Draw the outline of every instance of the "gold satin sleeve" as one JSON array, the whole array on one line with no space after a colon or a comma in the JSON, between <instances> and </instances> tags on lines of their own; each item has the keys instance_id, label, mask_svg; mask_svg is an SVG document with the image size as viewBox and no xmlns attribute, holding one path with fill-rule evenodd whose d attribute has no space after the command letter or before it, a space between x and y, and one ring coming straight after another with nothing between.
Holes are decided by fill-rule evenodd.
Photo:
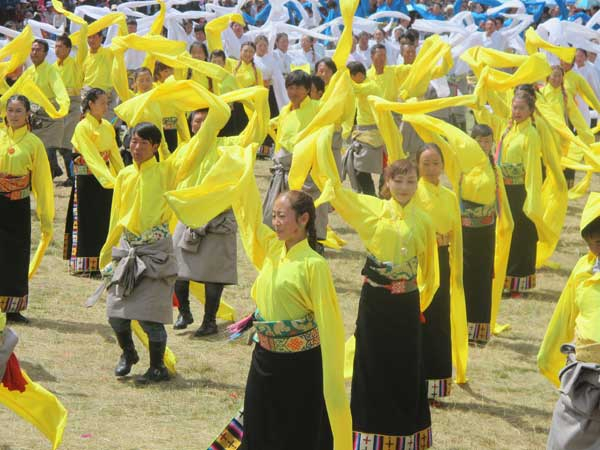
<instances>
[{"instance_id":1,"label":"gold satin sleeve","mask_svg":"<svg viewBox=\"0 0 600 450\"><path fill-rule=\"evenodd\" d=\"M577 289L576 277L580 271L587 268L587 255L585 255L576 264L558 301L538 353L537 358L538 367L541 373L553 383L556 387L560 386L559 372L565 365L567 357L560 352L560 348L562 344L573 342L575 335L575 320L579 312L576 302L576 287Z\"/></svg>"},{"instance_id":2,"label":"gold satin sleeve","mask_svg":"<svg viewBox=\"0 0 600 450\"><path fill-rule=\"evenodd\" d=\"M53 223L55 211L54 198L54 189L50 167L45 148L42 142L37 137L35 140L36 144L33 150L33 162L31 184L33 194L36 200L36 215L40 221L41 235L39 244L29 266L29 278L31 279L37 270L53 235Z\"/></svg>"}]
</instances>

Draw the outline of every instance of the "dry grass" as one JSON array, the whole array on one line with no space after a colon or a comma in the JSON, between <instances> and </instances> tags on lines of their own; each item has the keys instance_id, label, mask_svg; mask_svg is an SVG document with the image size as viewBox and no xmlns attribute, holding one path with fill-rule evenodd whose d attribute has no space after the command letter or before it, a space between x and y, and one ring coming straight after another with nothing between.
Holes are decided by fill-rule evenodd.
<instances>
[{"instance_id":1,"label":"dry grass","mask_svg":"<svg viewBox=\"0 0 600 450\"><path fill-rule=\"evenodd\" d=\"M223 331L213 339L198 340L191 337L195 329L179 332L169 329L169 344L177 356L179 376L171 382L143 389L134 387L131 380L117 381L111 373L120 353L101 304L89 310L82 307L84 299L97 287L97 281L69 276L62 256L62 239L68 189L57 188L56 238L31 286L30 325L13 327L20 336L18 356L31 377L55 393L70 412L62 449L137 449L186 450L206 448L241 404L252 349L240 343L229 343ZM503 301L499 320L513 325L509 332L495 339L485 348L470 348L469 385L455 388L445 407L433 411L434 448L452 450L510 449L519 450L544 448L556 392L536 370L536 353L556 301L575 261L586 250L578 234L578 222L583 203L581 199L570 206L562 241L553 259L562 264L559 270L541 270L537 290L527 299ZM333 213L332 226L349 243L342 252L327 251L327 257L332 268L348 335L353 331L361 282L359 272L364 260L363 248L354 232ZM41 449L50 447L39 433L8 410L0 407L0 421L5 424L0 440L0 450ZM241 314L253 310L249 292L256 273L240 250L239 257L240 285L225 289L225 297ZM268 183L268 162L257 162L257 174L262 189ZM134 368L134 374L142 373L147 368L147 354L143 350L141 362ZM203 317L200 308L192 303L197 323Z\"/></svg>"}]
</instances>

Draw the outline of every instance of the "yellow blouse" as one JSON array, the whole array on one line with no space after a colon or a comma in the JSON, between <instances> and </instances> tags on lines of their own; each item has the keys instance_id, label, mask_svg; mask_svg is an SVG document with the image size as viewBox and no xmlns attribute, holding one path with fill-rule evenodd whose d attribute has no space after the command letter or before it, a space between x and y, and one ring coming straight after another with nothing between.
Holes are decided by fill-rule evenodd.
<instances>
[{"instance_id":1,"label":"yellow blouse","mask_svg":"<svg viewBox=\"0 0 600 450\"><path fill-rule=\"evenodd\" d=\"M565 119L565 123L571 122L577 131L577 135L588 145L595 142L595 138L587 124L579 109L576 105L573 98L566 91L559 87L555 88L549 83L542 88L543 97L545 102L554 107L559 116Z\"/></svg>"},{"instance_id":2,"label":"yellow blouse","mask_svg":"<svg viewBox=\"0 0 600 450\"><path fill-rule=\"evenodd\" d=\"M293 110L291 102L282 109L278 117L272 120L275 124L277 130L275 142L276 142L276 151L282 148L289 152L292 152L299 132L308 125L317 113L319 108L319 103L307 96L301 103L299 108Z\"/></svg>"},{"instance_id":3,"label":"yellow blouse","mask_svg":"<svg viewBox=\"0 0 600 450\"><path fill-rule=\"evenodd\" d=\"M404 207L394 200L384 200L368 195L359 194L342 187L331 149L333 125L317 130L308 138L297 144L288 181L291 189L300 189L309 171L318 188L323 194L316 204L328 200L338 213L350 226L356 230L366 249L380 261L390 262L394 265L401 265L416 257L418 262L417 279L421 295L420 299L422 312L428 307L439 285L439 275L436 237L434 228L426 213L419 208L413 199Z\"/></svg>"},{"instance_id":4,"label":"yellow blouse","mask_svg":"<svg viewBox=\"0 0 600 450\"><path fill-rule=\"evenodd\" d=\"M466 373L468 354L468 330L464 292L462 279L463 269L462 227L460 210L456 195L450 190L440 185L433 185L424 179L420 178L414 200L415 204L427 213L435 227L436 235L446 240L445 236L449 236L449 258L451 278L450 283L451 309L451 337L453 362L457 370L456 383L463 383L467 381Z\"/></svg>"},{"instance_id":5,"label":"yellow blouse","mask_svg":"<svg viewBox=\"0 0 600 450\"><path fill-rule=\"evenodd\" d=\"M262 74L259 68L252 63L246 63L241 60L234 70L234 75L239 88L244 88L254 86L263 86L263 79Z\"/></svg>"},{"instance_id":6,"label":"yellow blouse","mask_svg":"<svg viewBox=\"0 0 600 450\"><path fill-rule=\"evenodd\" d=\"M31 278L39 266L44 253L52 237L53 232L54 206L54 193L51 172L45 148L40 139L24 126L16 130L9 128L0 130L0 174L5 174L15 176L31 175L31 189L36 200L36 213L40 223L42 236L38 247L29 267L29 277Z\"/></svg>"},{"instance_id":7,"label":"yellow blouse","mask_svg":"<svg viewBox=\"0 0 600 450\"><path fill-rule=\"evenodd\" d=\"M62 79L57 69L45 61L38 66L32 65L23 73L23 77L32 79L49 100L55 100L59 106L60 110L68 112L70 103L69 94L68 94Z\"/></svg>"},{"instance_id":8,"label":"yellow blouse","mask_svg":"<svg viewBox=\"0 0 600 450\"><path fill-rule=\"evenodd\" d=\"M313 312L319 329L323 364L324 396L333 433L335 450L346 450L351 448L352 430L350 411L343 380L344 350L344 332L342 319L332 278L327 262L310 248L306 240L300 242L287 251L284 242L279 240L274 231L262 223L261 199L254 175L254 166L256 145L245 147L229 147L205 178L201 186L167 194L169 203L181 221L194 227L202 225L223 210L231 206L235 214L245 251L259 273L252 289L252 296L264 320L271 321L300 319Z\"/></svg>"},{"instance_id":9,"label":"yellow blouse","mask_svg":"<svg viewBox=\"0 0 600 450\"><path fill-rule=\"evenodd\" d=\"M580 95L586 104L596 111L600 111L600 103L593 90L587 81L583 76L571 69L564 74L564 86L567 93L571 98L575 99L575 95Z\"/></svg>"},{"instance_id":10,"label":"yellow blouse","mask_svg":"<svg viewBox=\"0 0 600 450\"><path fill-rule=\"evenodd\" d=\"M525 173L524 179L524 183L527 194L523 207L523 210L527 217L534 222L539 233L541 234L541 228L540 226L543 222L543 208L541 198L542 177L541 166L541 141L538 133L532 124L531 119L527 119L519 123L514 123L502 140L501 147L501 151L497 163L500 167L504 175L506 175L506 168L510 166L522 167Z\"/></svg>"},{"instance_id":11,"label":"yellow blouse","mask_svg":"<svg viewBox=\"0 0 600 450\"><path fill-rule=\"evenodd\" d=\"M399 87L407 76L410 70L411 65L405 65L391 66L385 65L383 73L379 74L378 75L373 65L367 72L367 78L375 83L378 88L378 96L379 96L389 101L397 101L399 93Z\"/></svg>"},{"instance_id":12,"label":"yellow blouse","mask_svg":"<svg viewBox=\"0 0 600 450\"><path fill-rule=\"evenodd\" d=\"M565 287L556 306L537 357L540 371L545 376L556 386L560 385L558 374L565 364L566 356L559 351L562 344L573 342L575 338L600 343L600 305L598 301L600 294L600 273L592 274L592 268L596 262L596 256L590 252L579 260L573 269Z\"/></svg>"},{"instance_id":13,"label":"yellow blouse","mask_svg":"<svg viewBox=\"0 0 600 450\"><path fill-rule=\"evenodd\" d=\"M71 141L75 151L83 156L87 165L100 184L106 189L110 189L114 187L115 178L119 172L124 166L120 153L115 140L115 132L113 126L105 119L98 120L88 112L84 118L77 124ZM109 152L109 158L110 166L107 165L101 154L106 152Z\"/></svg>"},{"instance_id":14,"label":"yellow blouse","mask_svg":"<svg viewBox=\"0 0 600 450\"><path fill-rule=\"evenodd\" d=\"M83 65L84 77L83 85L101 89L108 93L111 91L113 84L111 70L112 72L113 53L109 48L101 47L95 53L89 52L87 55Z\"/></svg>"}]
</instances>

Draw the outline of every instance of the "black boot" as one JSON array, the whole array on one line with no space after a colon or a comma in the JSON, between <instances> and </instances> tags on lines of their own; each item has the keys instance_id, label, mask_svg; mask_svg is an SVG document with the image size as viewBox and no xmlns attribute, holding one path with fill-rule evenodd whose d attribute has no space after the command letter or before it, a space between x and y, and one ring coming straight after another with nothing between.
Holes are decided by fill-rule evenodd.
<instances>
[{"instance_id":1,"label":"black boot","mask_svg":"<svg viewBox=\"0 0 600 450\"><path fill-rule=\"evenodd\" d=\"M179 314L173 328L177 330L186 329L188 325L192 324L194 320L190 310L189 299L189 281L185 280L177 280L175 284L175 294L177 298L179 305Z\"/></svg>"},{"instance_id":2,"label":"black boot","mask_svg":"<svg viewBox=\"0 0 600 450\"><path fill-rule=\"evenodd\" d=\"M170 377L168 371L164 364L164 356L166 345L166 341L149 341L150 362L150 366L146 373L136 379L136 384L147 384L170 380Z\"/></svg>"},{"instance_id":3,"label":"black boot","mask_svg":"<svg viewBox=\"0 0 600 450\"><path fill-rule=\"evenodd\" d=\"M114 371L116 376L120 377L129 374L133 365L139 362L139 357L133 342L131 331L118 332L116 335L119 345L123 352Z\"/></svg>"},{"instance_id":4,"label":"black boot","mask_svg":"<svg viewBox=\"0 0 600 450\"><path fill-rule=\"evenodd\" d=\"M216 322L216 315L220 304L220 300L224 285L219 283L205 283L205 312L202 324L199 329L195 332L194 337L201 337L217 334L218 330Z\"/></svg>"},{"instance_id":5,"label":"black boot","mask_svg":"<svg viewBox=\"0 0 600 450\"><path fill-rule=\"evenodd\" d=\"M6 318L8 322L27 324L31 321L30 320L19 312L8 312L10 313L6 313Z\"/></svg>"}]
</instances>

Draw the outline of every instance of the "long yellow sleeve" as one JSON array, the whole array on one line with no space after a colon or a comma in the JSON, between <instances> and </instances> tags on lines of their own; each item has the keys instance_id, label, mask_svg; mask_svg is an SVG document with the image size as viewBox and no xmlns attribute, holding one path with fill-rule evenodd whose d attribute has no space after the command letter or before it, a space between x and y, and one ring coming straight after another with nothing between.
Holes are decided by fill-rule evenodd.
<instances>
[{"instance_id":1,"label":"long yellow sleeve","mask_svg":"<svg viewBox=\"0 0 600 450\"><path fill-rule=\"evenodd\" d=\"M450 45L442 41L439 35L433 35L425 40L414 62L410 67L409 73L399 87L399 97L405 100L412 97L419 97L424 95L432 79L439 78L445 75L452 66L453 62ZM441 59L441 65L437 64Z\"/></svg>"},{"instance_id":2,"label":"long yellow sleeve","mask_svg":"<svg viewBox=\"0 0 600 450\"><path fill-rule=\"evenodd\" d=\"M53 450L55 450L60 446L67 420L67 411L58 399L50 392L31 380L24 370L20 371L27 384L24 392L14 391L10 391L4 386L0 384L0 402L37 428L50 441Z\"/></svg>"},{"instance_id":3,"label":"long yellow sleeve","mask_svg":"<svg viewBox=\"0 0 600 450\"><path fill-rule=\"evenodd\" d=\"M573 62L575 56L576 50L574 47L564 47L553 45L542 39L539 35L533 28L529 28L525 34L525 45L527 53L531 54L536 53L539 49L543 49L555 55L562 60L569 63Z\"/></svg>"},{"instance_id":4,"label":"long yellow sleeve","mask_svg":"<svg viewBox=\"0 0 600 450\"><path fill-rule=\"evenodd\" d=\"M205 28L205 34L206 32L208 51L210 52L217 50L222 49L223 45L221 37L222 32L229 26L231 22L236 22L244 26L245 23L240 13L230 13L214 19L208 22Z\"/></svg>"},{"instance_id":5,"label":"long yellow sleeve","mask_svg":"<svg viewBox=\"0 0 600 450\"><path fill-rule=\"evenodd\" d=\"M14 71L25 63L29 57L34 37L30 26L28 24L19 35L0 49L0 75L0 79L4 80L5 76Z\"/></svg>"},{"instance_id":6,"label":"long yellow sleeve","mask_svg":"<svg viewBox=\"0 0 600 450\"><path fill-rule=\"evenodd\" d=\"M311 265L309 274L310 282L310 297L312 301L315 320L319 329L323 367L323 391L329 420L333 434L335 450L349 450L352 446L352 422L348 400L346 394L343 375L344 367L344 332L343 321L331 273L326 262L318 267Z\"/></svg>"},{"instance_id":7,"label":"long yellow sleeve","mask_svg":"<svg viewBox=\"0 0 600 450\"><path fill-rule=\"evenodd\" d=\"M450 301L452 356L453 364L456 368L456 382L460 384L467 382L468 342L468 329L465 297L463 283L463 248L461 215L457 197L453 195L454 199L450 207L452 211L452 221L449 251L451 276L450 285Z\"/></svg>"},{"instance_id":8,"label":"long yellow sleeve","mask_svg":"<svg viewBox=\"0 0 600 450\"><path fill-rule=\"evenodd\" d=\"M344 25L344 28L336 46L336 49L332 58L339 71L345 66L351 52L353 31L353 18L359 3L359 0L340 0L339 4L340 10Z\"/></svg>"},{"instance_id":9,"label":"long yellow sleeve","mask_svg":"<svg viewBox=\"0 0 600 450\"><path fill-rule=\"evenodd\" d=\"M502 181L502 174L499 168L495 166L496 175L500 181L498 184L498 194L497 215L495 239L494 276L492 287L492 302L490 326L493 333L498 334L507 329L510 325L497 325L497 318L499 311L506 274L514 225L509 203L504 184Z\"/></svg>"},{"instance_id":10,"label":"long yellow sleeve","mask_svg":"<svg viewBox=\"0 0 600 450\"><path fill-rule=\"evenodd\" d=\"M39 244L29 266L29 278L32 278L39 266L53 235L53 223L55 211L54 198L54 192L50 167L43 143L38 139L36 139L36 145L33 151L33 164L31 176L31 185L33 194L36 200L36 212L37 216L40 221L41 235Z\"/></svg>"},{"instance_id":11,"label":"long yellow sleeve","mask_svg":"<svg viewBox=\"0 0 600 450\"><path fill-rule=\"evenodd\" d=\"M570 343L574 340L575 334L575 320L578 314L578 308L576 302L577 277L581 271L589 270L588 255L584 255L577 263L573 269L570 276L557 304L547 329L537 357L538 366L541 373L553 383L557 387L561 384L558 376L560 371L566 362L566 356L560 352L561 344Z\"/></svg>"}]
</instances>

